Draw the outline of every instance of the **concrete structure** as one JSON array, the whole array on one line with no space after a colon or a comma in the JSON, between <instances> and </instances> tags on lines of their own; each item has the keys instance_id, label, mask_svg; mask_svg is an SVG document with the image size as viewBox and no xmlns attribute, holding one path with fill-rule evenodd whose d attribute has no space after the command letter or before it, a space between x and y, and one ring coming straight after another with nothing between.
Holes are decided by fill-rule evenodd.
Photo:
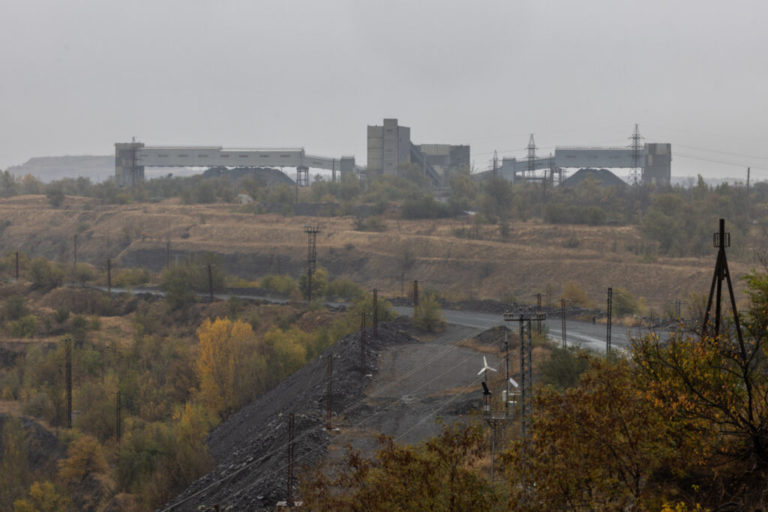
<instances>
[{"instance_id":1,"label":"concrete structure","mask_svg":"<svg viewBox=\"0 0 768 512\"><path fill-rule=\"evenodd\" d=\"M428 144L423 144L415 146L424 156L427 162L432 165L439 174L444 177L453 172L470 169L470 147L466 145Z\"/></svg>"},{"instance_id":2,"label":"concrete structure","mask_svg":"<svg viewBox=\"0 0 768 512\"><path fill-rule=\"evenodd\" d=\"M632 169L638 167L642 170L641 179L643 183L669 184L671 179L671 143L646 143L637 153L631 148L568 147L556 147L554 156L534 159L532 168L537 169L578 168L623 168ZM509 180L513 181L523 176L525 172L529 170L529 163L527 159L503 158L500 172L502 176Z\"/></svg>"},{"instance_id":3,"label":"concrete structure","mask_svg":"<svg viewBox=\"0 0 768 512\"><path fill-rule=\"evenodd\" d=\"M304 171L310 168L316 168L341 171L342 175L356 170L354 157L342 157L338 159L305 154L304 148L225 148L218 146L145 146L142 142L115 143L115 176L117 184L121 186L133 186L144 181L144 167L228 167L275 168L294 167L299 171Z\"/></svg>"},{"instance_id":4,"label":"concrete structure","mask_svg":"<svg viewBox=\"0 0 768 512\"><path fill-rule=\"evenodd\" d=\"M382 126L367 126L367 169L369 173L395 175L399 166L403 164L411 164L411 147L410 128L398 125L397 119L384 119Z\"/></svg>"},{"instance_id":5,"label":"concrete structure","mask_svg":"<svg viewBox=\"0 0 768 512\"><path fill-rule=\"evenodd\" d=\"M470 163L470 147L465 145L429 144L417 145L413 144L410 138L410 127L400 126L397 119L384 119L381 126L367 126L367 171L372 174L396 175L401 165L414 164L422 168L427 176L437 185L441 183L448 173L452 171L469 169Z\"/></svg>"}]
</instances>

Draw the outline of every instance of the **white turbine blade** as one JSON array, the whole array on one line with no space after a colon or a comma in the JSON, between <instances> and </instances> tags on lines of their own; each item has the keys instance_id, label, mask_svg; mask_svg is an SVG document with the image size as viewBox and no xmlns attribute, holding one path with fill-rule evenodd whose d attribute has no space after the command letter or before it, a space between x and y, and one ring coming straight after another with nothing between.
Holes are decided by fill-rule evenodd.
<instances>
[{"instance_id":1,"label":"white turbine blade","mask_svg":"<svg viewBox=\"0 0 768 512\"><path fill-rule=\"evenodd\" d=\"M509 380L510 384L514 386L515 388L519 388L519 386L517 382L512 378L510 376Z\"/></svg>"},{"instance_id":2,"label":"white turbine blade","mask_svg":"<svg viewBox=\"0 0 768 512\"><path fill-rule=\"evenodd\" d=\"M482 368L478 373L477 376L478 374L478 376L483 374L486 370L486 368Z\"/></svg>"}]
</instances>

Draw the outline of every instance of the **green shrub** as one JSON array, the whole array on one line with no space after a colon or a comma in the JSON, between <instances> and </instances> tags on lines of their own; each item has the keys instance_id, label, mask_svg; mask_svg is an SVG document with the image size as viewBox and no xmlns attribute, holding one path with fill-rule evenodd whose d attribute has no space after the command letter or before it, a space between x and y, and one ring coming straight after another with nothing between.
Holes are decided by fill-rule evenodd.
<instances>
[{"instance_id":1,"label":"green shrub","mask_svg":"<svg viewBox=\"0 0 768 512\"><path fill-rule=\"evenodd\" d=\"M9 330L12 336L25 338L26 337L32 337L36 331L38 320L36 316L32 315L27 315L15 321L12 321L8 323Z\"/></svg>"},{"instance_id":2,"label":"green shrub","mask_svg":"<svg viewBox=\"0 0 768 512\"><path fill-rule=\"evenodd\" d=\"M362 298L364 294L362 288L352 281L345 279L339 279L331 281L327 286L325 293L328 298L336 298L353 301Z\"/></svg>"},{"instance_id":3,"label":"green shrub","mask_svg":"<svg viewBox=\"0 0 768 512\"><path fill-rule=\"evenodd\" d=\"M4 308L4 315L7 320L17 320L28 314L28 311L21 296L11 296L6 300Z\"/></svg>"},{"instance_id":4,"label":"green shrub","mask_svg":"<svg viewBox=\"0 0 768 512\"><path fill-rule=\"evenodd\" d=\"M64 272L56 265L41 257L39 257L32 260L30 264L30 275L33 287L48 290L58 287L63 282L64 276Z\"/></svg>"},{"instance_id":5,"label":"green shrub","mask_svg":"<svg viewBox=\"0 0 768 512\"><path fill-rule=\"evenodd\" d=\"M260 287L266 290L273 292L282 296L290 296L299 290L296 282L292 277L285 275L268 275L263 278L260 283Z\"/></svg>"},{"instance_id":6,"label":"green shrub","mask_svg":"<svg viewBox=\"0 0 768 512\"><path fill-rule=\"evenodd\" d=\"M414 308L413 319L413 323L419 328L429 332L434 332L442 328L444 324L444 320L438 300L433 294L425 294L419 301L418 305Z\"/></svg>"},{"instance_id":7,"label":"green shrub","mask_svg":"<svg viewBox=\"0 0 768 512\"><path fill-rule=\"evenodd\" d=\"M542 384L552 386L559 391L578 386L580 375L589 368L589 359L586 353L577 348L572 347L568 348L554 347L549 358L543 361L539 366Z\"/></svg>"}]
</instances>

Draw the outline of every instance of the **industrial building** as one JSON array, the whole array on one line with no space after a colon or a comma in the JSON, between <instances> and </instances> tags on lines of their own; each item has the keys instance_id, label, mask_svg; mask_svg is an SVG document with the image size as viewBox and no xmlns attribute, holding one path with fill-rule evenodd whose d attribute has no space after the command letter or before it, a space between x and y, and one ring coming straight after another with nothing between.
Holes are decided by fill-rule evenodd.
<instances>
[{"instance_id":1,"label":"industrial building","mask_svg":"<svg viewBox=\"0 0 768 512\"><path fill-rule=\"evenodd\" d=\"M469 169L470 163L470 147L466 145L428 144L417 145L412 143L410 136L411 132L410 128L400 125L397 119L384 119L382 125L367 126L367 170L369 174L396 175L400 166L410 164L419 165L435 184L440 184L450 172Z\"/></svg>"},{"instance_id":2,"label":"industrial building","mask_svg":"<svg viewBox=\"0 0 768 512\"><path fill-rule=\"evenodd\" d=\"M303 148L225 148L218 146L146 146L142 143L136 141L128 143L115 143L115 179L118 186L134 186L144 181L144 167L221 167L278 168L295 167L297 171L297 181L308 186L308 168L317 168L338 171L343 175L357 171L354 157L348 156L335 158L307 155ZM306 179L302 183L302 175Z\"/></svg>"},{"instance_id":3,"label":"industrial building","mask_svg":"<svg viewBox=\"0 0 768 512\"><path fill-rule=\"evenodd\" d=\"M639 179L642 183L668 185L671 180L671 143L647 143L636 148L584 147L556 147L554 155L543 158L503 158L501 167L498 172L505 178L511 181L529 178L533 171L544 169L550 171L550 176L562 169L577 168L639 169L640 173Z\"/></svg>"}]
</instances>

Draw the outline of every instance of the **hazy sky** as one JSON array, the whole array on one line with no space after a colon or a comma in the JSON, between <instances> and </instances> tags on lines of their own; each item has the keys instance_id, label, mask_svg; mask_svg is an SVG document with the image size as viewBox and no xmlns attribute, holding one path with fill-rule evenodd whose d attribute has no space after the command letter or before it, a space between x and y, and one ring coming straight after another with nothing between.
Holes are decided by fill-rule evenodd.
<instances>
[{"instance_id":1,"label":"hazy sky","mask_svg":"<svg viewBox=\"0 0 768 512\"><path fill-rule=\"evenodd\" d=\"M414 143L470 144L475 170L487 169L494 148L502 155L523 157L530 132L545 154L558 145L627 145L635 122L648 141L673 143L673 175L742 176L750 164L755 178L768 180L768 1L667 0L631 1L616 0L400 1L122 0L0 0L0 168L21 163L34 156L114 153L113 142L137 139L148 144L202 144L232 146L302 146L310 153L331 156L351 153L364 165L366 156L366 126L394 116L411 129Z\"/></svg>"}]
</instances>

